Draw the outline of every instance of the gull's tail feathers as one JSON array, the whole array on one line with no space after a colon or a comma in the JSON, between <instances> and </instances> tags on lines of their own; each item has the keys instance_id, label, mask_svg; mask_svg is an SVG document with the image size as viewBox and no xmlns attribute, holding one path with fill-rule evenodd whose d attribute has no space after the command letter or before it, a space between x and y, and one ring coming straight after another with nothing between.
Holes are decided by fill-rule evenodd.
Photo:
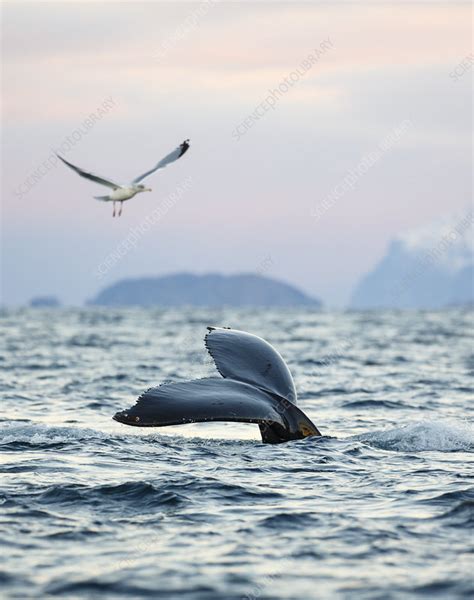
<instances>
[{"instance_id":1,"label":"gull's tail feathers","mask_svg":"<svg viewBox=\"0 0 474 600\"><path fill-rule=\"evenodd\" d=\"M94 196L94 199L105 202L110 201L110 196L108 195L104 195L106 196Z\"/></svg>"}]
</instances>

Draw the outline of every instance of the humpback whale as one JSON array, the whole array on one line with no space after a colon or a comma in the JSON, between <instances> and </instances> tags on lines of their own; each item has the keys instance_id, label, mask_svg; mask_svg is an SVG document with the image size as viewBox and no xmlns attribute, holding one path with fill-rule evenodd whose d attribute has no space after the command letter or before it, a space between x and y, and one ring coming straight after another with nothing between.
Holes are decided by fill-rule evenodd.
<instances>
[{"instance_id":1,"label":"humpback whale","mask_svg":"<svg viewBox=\"0 0 474 600\"><path fill-rule=\"evenodd\" d=\"M281 356L268 342L253 334L228 328L209 327L205 339L205 345L221 377L211 377L176 383L168 383L148 389L137 400L134 407L115 413L113 419L124 424L141 427L158 427L199 422L222 421L253 423L258 424L263 443L279 443L311 436L321 436L319 430L296 404L297 397L295 385L289 369Z\"/></svg>"}]
</instances>

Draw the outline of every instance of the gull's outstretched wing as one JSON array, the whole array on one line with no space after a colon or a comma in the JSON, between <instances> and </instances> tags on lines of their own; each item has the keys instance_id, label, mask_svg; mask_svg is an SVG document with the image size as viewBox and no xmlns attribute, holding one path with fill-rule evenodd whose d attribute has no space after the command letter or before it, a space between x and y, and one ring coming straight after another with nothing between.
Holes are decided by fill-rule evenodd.
<instances>
[{"instance_id":1,"label":"gull's outstretched wing","mask_svg":"<svg viewBox=\"0 0 474 600\"><path fill-rule=\"evenodd\" d=\"M156 171L165 167L169 164L175 161L181 157L188 149L190 145L188 139L181 144L174 150L166 156L154 167L152 169L137 177L131 183L138 183L151 174Z\"/></svg>"},{"instance_id":2,"label":"gull's outstretched wing","mask_svg":"<svg viewBox=\"0 0 474 600\"><path fill-rule=\"evenodd\" d=\"M277 423L284 427L283 417L275 407L275 402L270 395L247 384L228 379L212 378L206 378L186 382L167 384L151 388L142 394L133 408L116 413L114 419L125 424L144 427L155 427L207 421L228 421L258 423Z\"/></svg>"},{"instance_id":3,"label":"gull's outstretched wing","mask_svg":"<svg viewBox=\"0 0 474 600\"><path fill-rule=\"evenodd\" d=\"M120 187L120 185L112 181L93 174L82 169L70 163L63 158L61 156L57 155L60 160L65 164L72 169L81 176L88 179L100 184L104 185L113 189Z\"/></svg>"},{"instance_id":4,"label":"gull's outstretched wing","mask_svg":"<svg viewBox=\"0 0 474 600\"><path fill-rule=\"evenodd\" d=\"M209 332L205 338L205 344L220 374L224 377L247 383L296 404L296 391L292 376L286 364L280 354L266 341L254 335L242 331L222 328L208 327Z\"/></svg>"}]
</instances>

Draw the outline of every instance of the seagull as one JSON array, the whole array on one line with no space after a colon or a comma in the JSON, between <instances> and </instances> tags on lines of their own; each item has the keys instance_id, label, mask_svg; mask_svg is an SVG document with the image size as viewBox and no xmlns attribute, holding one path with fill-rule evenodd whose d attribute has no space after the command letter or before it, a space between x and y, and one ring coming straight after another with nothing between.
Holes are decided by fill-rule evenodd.
<instances>
[{"instance_id":1,"label":"seagull","mask_svg":"<svg viewBox=\"0 0 474 600\"><path fill-rule=\"evenodd\" d=\"M157 163L153 168L133 179L131 183L127 184L119 184L84 170L74 165L57 155L61 161L76 172L81 176L100 184L107 186L113 190L109 195L101 196L94 196L95 199L103 201L113 201L113 218L116 214L115 203L120 201L120 208L117 216L121 216L123 202L130 199L140 192L152 191L151 189L140 183L144 179L156 171L165 167L183 156L190 146L190 140L187 139L174 150Z\"/></svg>"}]
</instances>

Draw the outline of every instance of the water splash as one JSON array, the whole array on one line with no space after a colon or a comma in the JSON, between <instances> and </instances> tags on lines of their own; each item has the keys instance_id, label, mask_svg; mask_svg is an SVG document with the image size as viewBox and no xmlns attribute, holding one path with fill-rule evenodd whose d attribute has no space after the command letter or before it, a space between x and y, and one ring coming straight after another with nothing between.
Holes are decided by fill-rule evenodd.
<instances>
[{"instance_id":1,"label":"water splash","mask_svg":"<svg viewBox=\"0 0 474 600\"><path fill-rule=\"evenodd\" d=\"M27 444L31 446L40 446L62 444L87 440L101 440L108 439L110 436L102 432L87 428L56 426L50 426L42 424L15 425L4 423L0 427L0 446L12 444Z\"/></svg>"},{"instance_id":2,"label":"water splash","mask_svg":"<svg viewBox=\"0 0 474 600\"><path fill-rule=\"evenodd\" d=\"M424 420L397 428L369 433L361 434L352 438L369 444L380 449L407 452L436 451L446 452L461 451L474 451L474 425L462 422L440 422Z\"/></svg>"}]
</instances>

